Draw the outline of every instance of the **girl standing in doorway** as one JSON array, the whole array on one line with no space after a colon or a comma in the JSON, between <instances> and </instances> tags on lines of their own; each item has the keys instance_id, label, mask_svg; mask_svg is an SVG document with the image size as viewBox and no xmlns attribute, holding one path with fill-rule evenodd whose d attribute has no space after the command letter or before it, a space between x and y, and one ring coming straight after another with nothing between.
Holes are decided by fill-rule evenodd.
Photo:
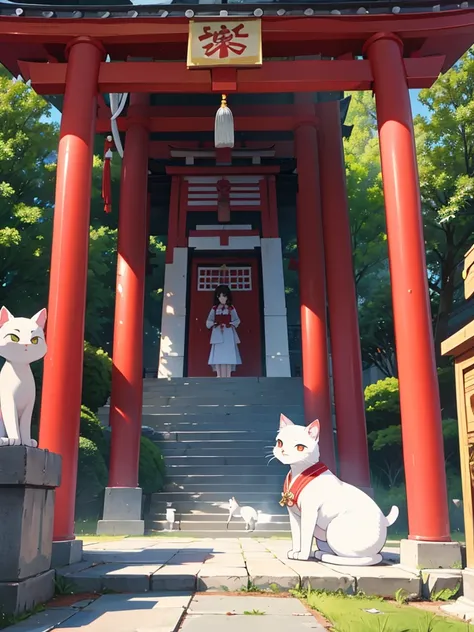
<instances>
[{"instance_id":1,"label":"girl standing in doorway","mask_svg":"<svg viewBox=\"0 0 474 632\"><path fill-rule=\"evenodd\" d=\"M231 373L242 363L238 346L240 340L236 330L240 323L237 313L232 303L232 295L229 287L225 285L219 285L216 289L214 295L214 303L207 320L206 324L207 328L212 330L210 342L211 346L210 356L208 362L216 373L218 378L231 377Z\"/></svg>"}]
</instances>

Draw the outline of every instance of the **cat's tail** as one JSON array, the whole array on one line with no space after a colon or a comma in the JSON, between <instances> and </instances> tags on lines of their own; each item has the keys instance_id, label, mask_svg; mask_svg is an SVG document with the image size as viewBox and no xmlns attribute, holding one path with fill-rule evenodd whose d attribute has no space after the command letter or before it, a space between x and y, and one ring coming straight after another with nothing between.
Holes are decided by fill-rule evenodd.
<instances>
[{"instance_id":1,"label":"cat's tail","mask_svg":"<svg viewBox=\"0 0 474 632\"><path fill-rule=\"evenodd\" d=\"M399 508L396 506L392 506L392 507L389 513L385 518L387 526L390 526L394 524L397 519L399 515Z\"/></svg>"}]
</instances>

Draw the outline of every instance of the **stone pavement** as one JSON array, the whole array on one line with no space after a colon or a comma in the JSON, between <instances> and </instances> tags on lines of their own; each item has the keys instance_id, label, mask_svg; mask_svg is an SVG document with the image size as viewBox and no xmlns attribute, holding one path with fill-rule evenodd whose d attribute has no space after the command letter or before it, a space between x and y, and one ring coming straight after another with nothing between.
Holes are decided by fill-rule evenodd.
<instances>
[{"instance_id":1,"label":"stone pavement","mask_svg":"<svg viewBox=\"0 0 474 632\"><path fill-rule=\"evenodd\" d=\"M9 632L47 632L54 630L73 632L80 628L85 632L178 632L219 632L223 631L248 632L324 632L328 629L320 624L315 617L298 599L258 596L194 595L184 591L179 593L129 594L104 595L94 600L86 600L74 603L67 607L52 607L8 629Z\"/></svg>"},{"instance_id":2,"label":"stone pavement","mask_svg":"<svg viewBox=\"0 0 474 632\"><path fill-rule=\"evenodd\" d=\"M171 591L240 591L249 587L274 592L284 592L299 586L332 591L341 590L350 593L358 592L392 598L399 589L418 596L421 592L421 578L419 570L402 568L399 563L398 549L385 549L386 563L376 567L348 567L325 564L315 561L295 561L287 559L287 551L291 546L289 540L249 538L209 539L198 539L190 537L145 537L93 542L84 546L83 562L57 570L67 587L77 593L113 591L133 593Z\"/></svg>"}]
</instances>

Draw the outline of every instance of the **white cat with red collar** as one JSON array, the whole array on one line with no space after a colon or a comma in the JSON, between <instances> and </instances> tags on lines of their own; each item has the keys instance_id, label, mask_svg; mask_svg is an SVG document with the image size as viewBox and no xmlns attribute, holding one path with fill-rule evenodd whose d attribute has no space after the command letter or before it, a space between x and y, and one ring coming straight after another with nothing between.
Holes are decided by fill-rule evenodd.
<instances>
[{"instance_id":1,"label":"white cat with red collar","mask_svg":"<svg viewBox=\"0 0 474 632\"><path fill-rule=\"evenodd\" d=\"M341 480L325 467L316 468L312 478L305 471L318 463L320 458L319 443L320 425L318 419L306 427L294 425L285 415L280 416L280 426L273 453L278 460L291 467L291 482L282 495L281 504L286 505L289 513L293 548L288 553L288 559L303 560L314 559L333 564L360 566L376 565L382 561L381 551L386 541L387 527L393 524L398 517L399 511L394 505L386 518L375 502L361 490ZM313 554L312 549L314 537L319 548Z\"/></svg>"}]
</instances>

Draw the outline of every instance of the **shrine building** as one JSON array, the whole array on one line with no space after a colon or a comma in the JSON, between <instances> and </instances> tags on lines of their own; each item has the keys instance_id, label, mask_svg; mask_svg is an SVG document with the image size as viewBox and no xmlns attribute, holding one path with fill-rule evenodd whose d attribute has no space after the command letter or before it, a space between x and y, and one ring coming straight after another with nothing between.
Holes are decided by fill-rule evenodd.
<instances>
[{"instance_id":1,"label":"shrine building","mask_svg":"<svg viewBox=\"0 0 474 632\"><path fill-rule=\"evenodd\" d=\"M56 501L55 540L73 540L86 290L92 163L95 135L103 137L106 168L103 193L106 209L119 214L117 279L110 420L112 431L109 488L137 488L144 368L154 362L158 379L212 377L206 321L217 284L229 285L239 317L242 361L234 377L290 378L299 374L303 382L305 423L321 419L321 458L345 480L366 489L370 487L360 345L342 138L351 132L344 123L349 103L344 92L370 90L376 96L397 350L410 539L442 542L450 540L439 396L430 315L420 199L409 88L428 88L474 43L474 9L469 1L460 4L427 0L344 2L330 0L283 3L172 3L166 5L0 4L0 61L15 76L21 75L35 90L59 106L62 112L58 159L48 314L48 352L45 358L39 445L63 456L63 474ZM149 234L167 236L160 344L143 360L144 292ZM111 200L107 169L123 153L119 199ZM285 292L287 274L298 274L299 302ZM292 356L292 334L297 326L301 345L301 361ZM297 249L288 261L288 235L296 235ZM336 447L333 434L331 389L334 394Z\"/></svg>"}]
</instances>

